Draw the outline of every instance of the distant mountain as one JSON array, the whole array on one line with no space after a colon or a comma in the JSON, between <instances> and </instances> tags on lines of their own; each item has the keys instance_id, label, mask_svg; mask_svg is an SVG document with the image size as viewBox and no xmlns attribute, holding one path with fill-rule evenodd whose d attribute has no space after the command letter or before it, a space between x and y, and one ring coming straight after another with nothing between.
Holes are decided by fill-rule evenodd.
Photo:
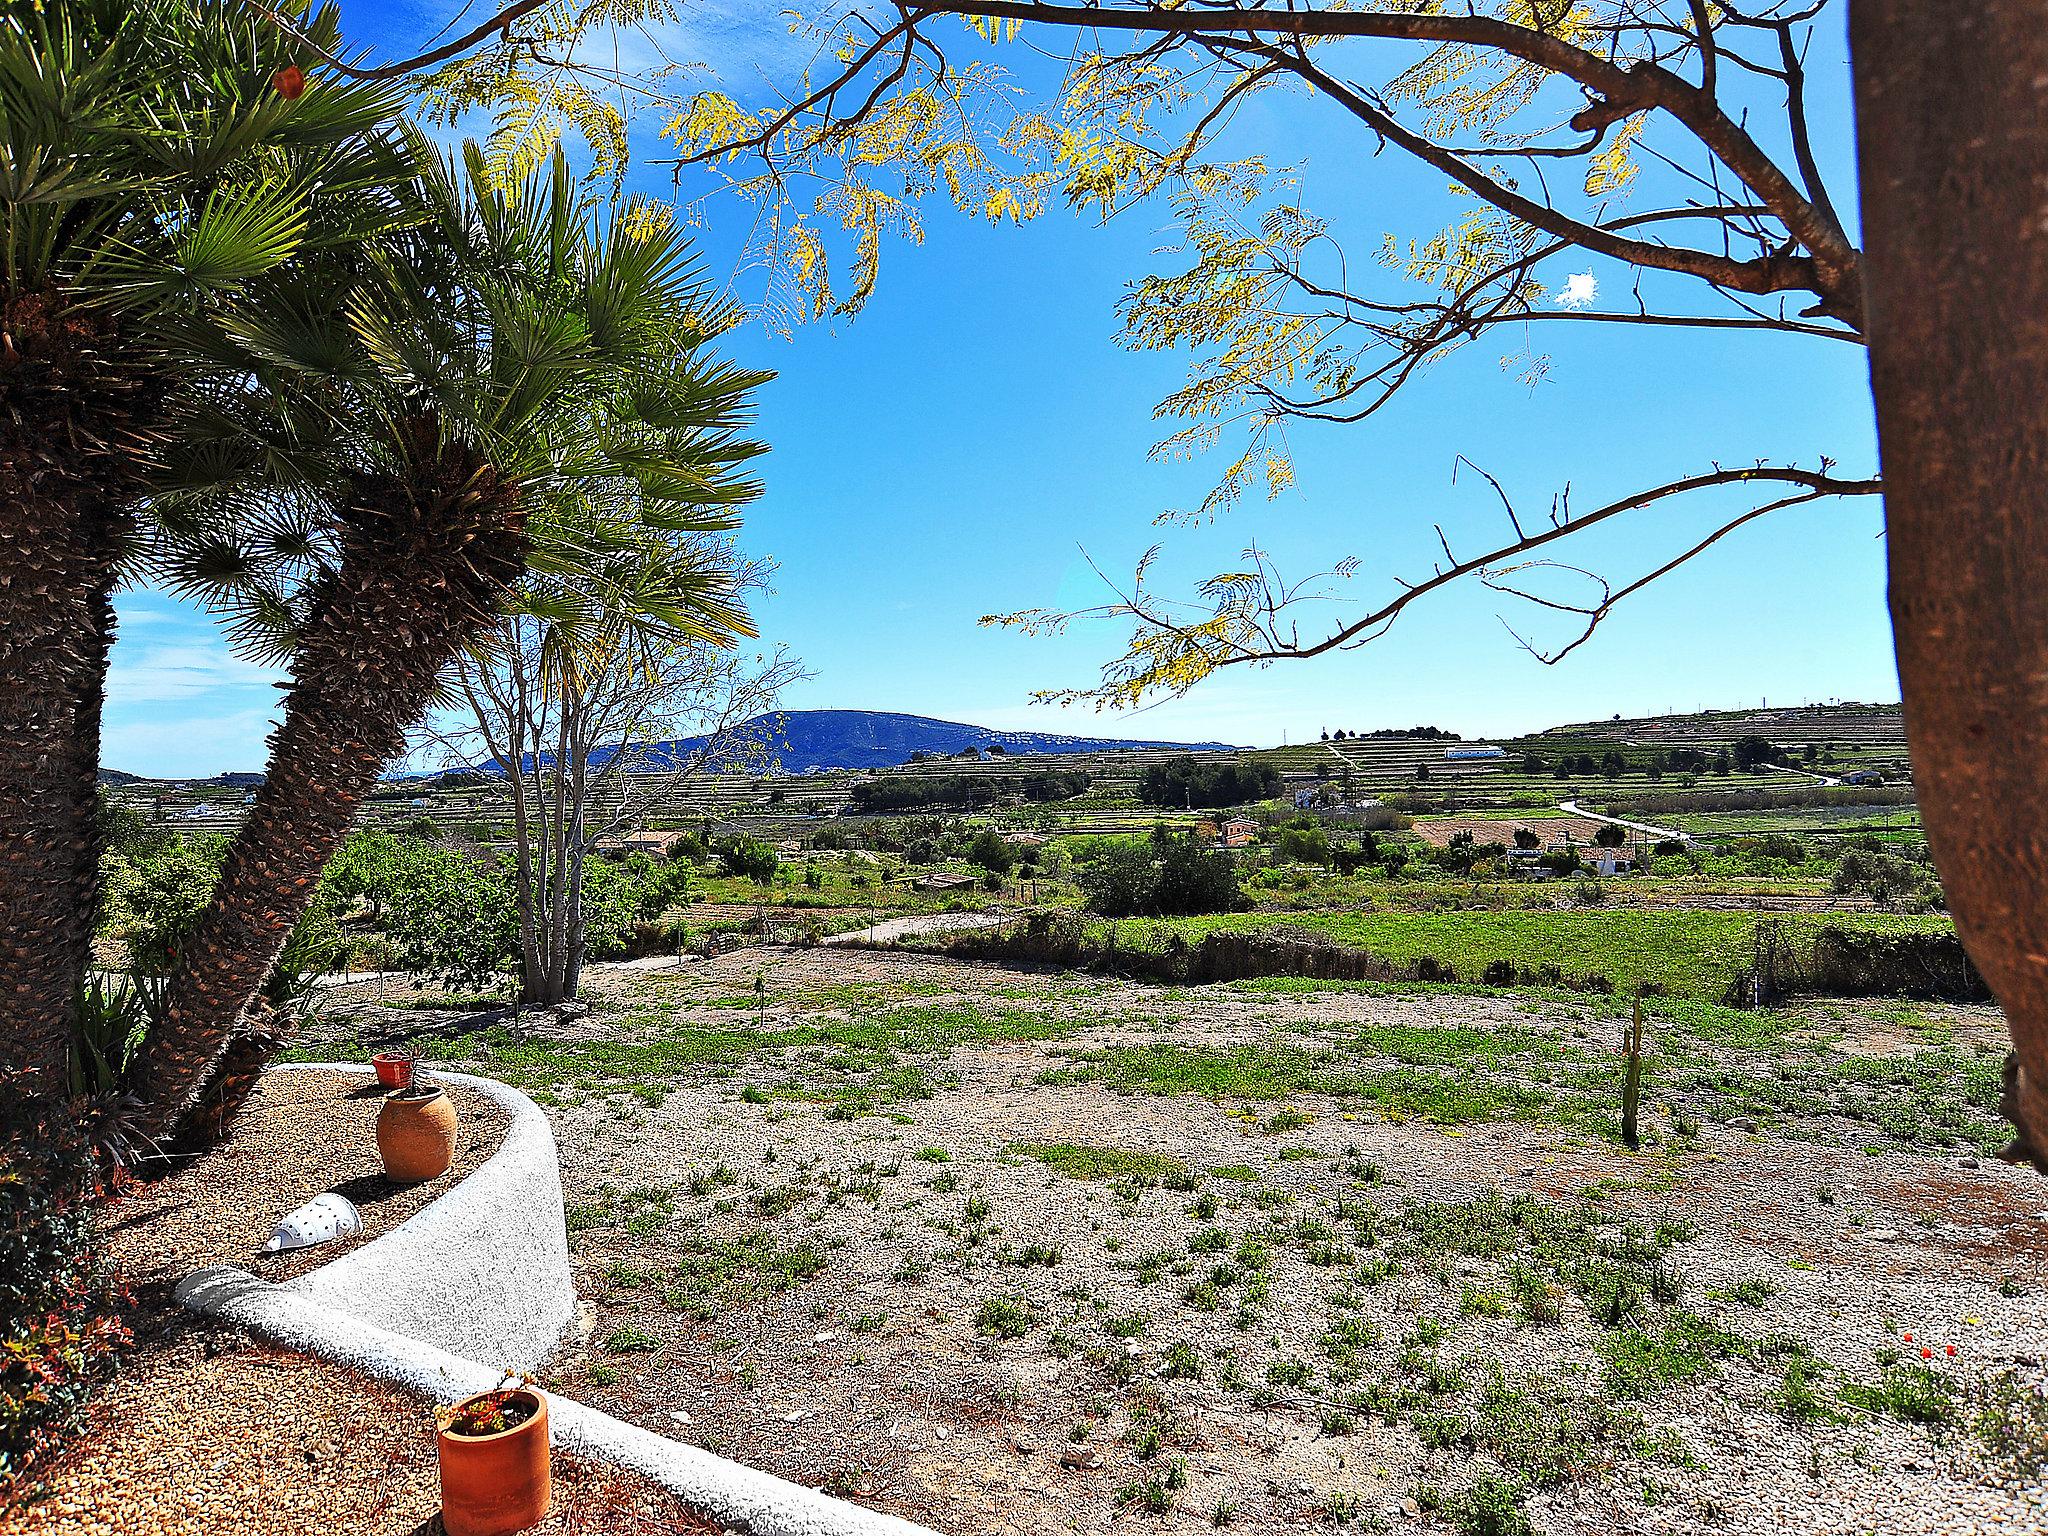
<instances>
[{"instance_id":1,"label":"distant mountain","mask_svg":"<svg viewBox=\"0 0 2048 1536\"><path fill-rule=\"evenodd\" d=\"M920 752L945 757L974 749L1018 757L1140 748L1198 750L1230 750L1229 744L1213 742L1190 743L1082 736L1030 731L1005 731L913 715L874 711L825 709L785 711L750 722L746 730L759 732L772 746L772 759L783 772L800 773L814 769L871 769L905 764ZM651 767L690 755L703 747L703 737L654 744L649 750Z\"/></svg>"}]
</instances>

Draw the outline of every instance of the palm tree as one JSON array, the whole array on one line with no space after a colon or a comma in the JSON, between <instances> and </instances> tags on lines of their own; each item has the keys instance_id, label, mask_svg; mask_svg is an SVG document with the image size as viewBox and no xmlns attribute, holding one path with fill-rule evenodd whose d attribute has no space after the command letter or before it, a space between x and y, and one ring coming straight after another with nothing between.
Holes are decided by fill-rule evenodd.
<instances>
[{"instance_id":1,"label":"palm tree","mask_svg":"<svg viewBox=\"0 0 2048 1536\"><path fill-rule=\"evenodd\" d=\"M229 611L239 639L288 661L291 679L264 786L229 849L217 894L189 936L138 1064L142 1135L165 1138L207 1094L206 1134L216 1134L270 1049L258 990L357 808L432 702L449 662L485 637L528 568L583 580L562 585L567 609L629 605L651 625L723 642L752 632L727 561L693 559L696 536L730 529L757 487L734 470L759 450L735 432L758 376L699 356L707 330L685 240L639 204L608 208L579 194L560 155L517 187L500 186L473 144L454 165L423 155L424 222L375 248L352 281L298 266L221 311L212 346L223 371L180 426L187 445L160 498L160 570ZM615 556L655 528L676 540L668 558L618 571Z\"/></svg>"},{"instance_id":2,"label":"palm tree","mask_svg":"<svg viewBox=\"0 0 2048 1536\"><path fill-rule=\"evenodd\" d=\"M62 1092L75 997L89 959L100 847L95 791L103 688L115 620L111 601L134 530L134 502L163 435L180 360L164 329L321 241L329 211L346 214L327 234L347 240L389 169L396 100L389 88L280 75L340 43L336 11L287 3L303 41L243 9L190 0L8 0L0 6L0 642L0 1051L35 1093Z\"/></svg>"}]
</instances>

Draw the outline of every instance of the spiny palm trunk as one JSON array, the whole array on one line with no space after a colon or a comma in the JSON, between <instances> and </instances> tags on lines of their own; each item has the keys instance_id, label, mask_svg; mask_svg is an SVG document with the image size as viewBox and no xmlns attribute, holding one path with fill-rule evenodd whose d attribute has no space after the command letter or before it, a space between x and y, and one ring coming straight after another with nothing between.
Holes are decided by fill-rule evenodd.
<instances>
[{"instance_id":1,"label":"spiny palm trunk","mask_svg":"<svg viewBox=\"0 0 2048 1536\"><path fill-rule=\"evenodd\" d=\"M161 391L150 371L124 365L112 323L98 313L69 309L54 292L0 292L0 1057L32 1095L64 1092L75 994L90 960L101 839L96 790L104 684L114 625L111 597L149 439L157 424Z\"/></svg>"},{"instance_id":2,"label":"spiny palm trunk","mask_svg":"<svg viewBox=\"0 0 2048 1536\"><path fill-rule=\"evenodd\" d=\"M2038 0L1929 4L1922 0L1854 0L1851 17L1869 294L1872 377L1884 471L1894 628L1909 740L1926 834L1963 942L2004 1008L2014 1043L2005 1109L2020 1133L2007 1155L2048 1170L2048 679L2048 313L2048 37Z\"/></svg>"},{"instance_id":3,"label":"spiny palm trunk","mask_svg":"<svg viewBox=\"0 0 2048 1536\"><path fill-rule=\"evenodd\" d=\"M261 1049L233 1050L253 1000L361 803L429 704L437 677L456 652L486 625L523 567L526 546L517 494L469 451L435 444L431 424L417 424L416 472L404 481L365 482L348 517L340 563L316 598L294 662L284 721L273 736L266 780L229 848L217 892L185 943L137 1069L147 1105L139 1129L162 1144L177 1129L229 1056L245 1081ZM226 1117L216 1116L209 1129L216 1137L225 1130Z\"/></svg>"}]
</instances>

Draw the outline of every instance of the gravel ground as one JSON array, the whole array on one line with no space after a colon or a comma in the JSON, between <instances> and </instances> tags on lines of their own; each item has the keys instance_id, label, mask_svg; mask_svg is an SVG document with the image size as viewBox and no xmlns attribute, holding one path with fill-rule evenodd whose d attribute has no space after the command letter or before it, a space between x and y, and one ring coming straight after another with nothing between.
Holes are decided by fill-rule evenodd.
<instances>
[{"instance_id":1,"label":"gravel ground","mask_svg":"<svg viewBox=\"0 0 2048 1536\"><path fill-rule=\"evenodd\" d=\"M32 1536L241 1536L306 1528L373 1536L442 1536L432 1415L423 1404L368 1377L310 1358L253 1345L239 1332L174 1325L150 1337L95 1408L92 1428L44 1472L29 1501L0 1517L0 1529ZM660 1490L609 1468L556 1455L552 1513L538 1532L622 1536L628 1533L713 1531Z\"/></svg>"},{"instance_id":2,"label":"gravel ground","mask_svg":"<svg viewBox=\"0 0 2048 1536\"><path fill-rule=\"evenodd\" d=\"M254 1093L230 1141L193 1169L147 1184L105 1208L108 1253L136 1286L174 1282L195 1268L230 1263L268 1280L281 1281L327 1263L407 1219L488 1159L502 1141L510 1117L498 1104L461 1084L448 1087L463 1126L454 1165L442 1178L419 1185L397 1185L384 1177L374 1129L384 1090L372 1080L335 1073L295 1072L269 1075ZM354 1202L364 1220L361 1234L309 1249L268 1256L259 1251L283 1216L313 1196L332 1189Z\"/></svg>"},{"instance_id":3,"label":"gravel ground","mask_svg":"<svg viewBox=\"0 0 2048 1536\"><path fill-rule=\"evenodd\" d=\"M38 1536L243 1536L315 1524L338 1532L440 1536L437 1462L431 1410L414 1398L351 1370L255 1342L245 1333L191 1317L169 1299L170 1286L191 1268L228 1262L280 1280L339 1256L353 1241L267 1258L255 1253L282 1214L321 1190L340 1189L361 1207L367 1241L420 1209L496 1151L508 1120L502 1108L467 1089L453 1088L465 1131L452 1172L425 1186L399 1187L382 1178L373 1135L378 1092L339 1074L289 1073L266 1078L227 1145L178 1175L144 1187L106 1208L106 1248L133 1284L135 1346L72 1445L9 1492L14 1504L0 1507L0 1531ZM661 1490L615 1469L556 1456L553 1510L540 1532L620 1536L629 1531L714 1531Z\"/></svg>"},{"instance_id":4,"label":"gravel ground","mask_svg":"<svg viewBox=\"0 0 2048 1536\"><path fill-rule=\"evenodd\" d=\"M1362 1105L1303 1092L1276 1130L1277 1103L1117 1092L1097 1081L1041 1081L1082 1052L1119 1044L1247 1045L1338 1026L1583 1028L1588 1014L1523 998L1338 992L1283 997L1045 977L907 955L753 951L670 977L607 980L635 1042L662 1005L699 1030L756 1023L729 1002L766 966L770 1030L833 1015L833 988L1098 1019L1064 1038L956 1045L933 1092L854 1117L786 1093L834 1064L830 1045L677 1072L639 1096L562 1083L553 1111L569 1192L586 1327L552 1370L565 1390L643 1425L957 1533L1094 1532L1130 1524L1285 1533L1316 1525L1510 1534L1471 1506L1476 1478L1535 1465L1524 1513L1538 1532L2038 1532L2048 1510L2013 1461L2047 1454L2048 1184L1965 1151L1865 1150L1850 1123L1759 1135L1725 1124L1683 1137L1654 1103L1645 1114L1666 1141L1639 1154L1559 1125L1392 1123ZM1662 1275L1673 1295L1637 1298L1617 1330L1558 1268L1547 1284L1534 1236L1556 1223L1567 1264ZM1812 1027L1902 1049L1926 1028L1889 1006L1826 1005ZM1618 1343L1654 1352L1646 1387L1610 1388ZM2002 1382L2019 1408L1989 1440L1971 1425ZM1994 1037L1993 1015L1945 1010L1942 1038ZM1919 1381L1945 1423L1914 1424L1899 1392ZM1556 1316L1516 1310L1522 1269ZM1059 1149L1124 1160L1081 1178Z\"/></svg>"}]
</instances>

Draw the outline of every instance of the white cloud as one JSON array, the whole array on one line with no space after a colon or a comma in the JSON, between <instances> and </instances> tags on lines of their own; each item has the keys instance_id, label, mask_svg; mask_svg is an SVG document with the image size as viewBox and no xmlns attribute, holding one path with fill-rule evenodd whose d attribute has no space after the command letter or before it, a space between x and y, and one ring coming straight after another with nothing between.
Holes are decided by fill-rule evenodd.
<instances>
[{"instance_id":1,"label":"white cloud","mask_svg":"<svg viewBox=\"0 0 2048 1536\"><path fill-rule=\"evenodd\" d=\"M1597 299L1598 286L1595 273L1589 271L1569 275L1564 286L1554 297L1556 303L1564 309L1586 309L1591 307Z\"/></svg>"},{"instance_id":2,"label":"white cloud","mask_svg":"<svg viewBox=\"0 0 2048 1536\"><path fill-rule=\"evenodd\" d=\"M119 642L114 649L108 682L109 704L128 705L187 701L223 691L265 688L281 674L236 657L223 646L198 643L146 644L134 646Z\"/></svg>"}]
</instances>

